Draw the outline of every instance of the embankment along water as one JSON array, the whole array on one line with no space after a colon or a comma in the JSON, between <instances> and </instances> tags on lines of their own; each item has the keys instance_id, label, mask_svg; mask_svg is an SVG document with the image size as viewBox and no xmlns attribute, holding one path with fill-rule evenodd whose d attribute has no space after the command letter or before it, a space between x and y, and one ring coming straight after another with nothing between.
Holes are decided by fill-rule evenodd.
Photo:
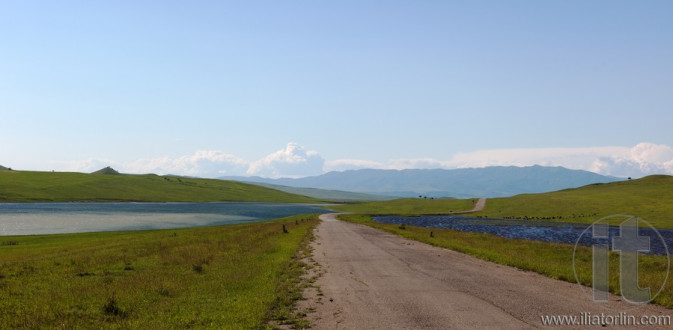
<instances>
[{"instance_id":1,"label":"embankment along water","mask_svg":"<svg viewBox=\"0 0 673 330\"><path fill-rule=\"evenodd\" d=\"M424 216L416 217L380 216L374 217L374 221L382 223L402 224L429 228L450 229L468 232L474 232L491 234L507 238L584 245L582 246L603 245L612 246L612 239L620 235L620 227L610 225L608 238L596 238L592 236L591 224L566 223L560 222L505 219L489 219L460 216ZM637 231L640 236L649 237L650 245L650 250L644 253L659 255L667 255L673 245L673 230L655 229L640 226Z\"/></svg>"}]
</instances>

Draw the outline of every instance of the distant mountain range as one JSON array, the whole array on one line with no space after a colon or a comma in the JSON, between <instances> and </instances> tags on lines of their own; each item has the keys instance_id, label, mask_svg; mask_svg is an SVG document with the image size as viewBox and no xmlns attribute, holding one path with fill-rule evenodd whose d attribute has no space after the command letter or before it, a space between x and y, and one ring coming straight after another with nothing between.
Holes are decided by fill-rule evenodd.
<instances>
[{"instance_id":1,"label":"distant mountain range","mask_svg":"<svg viewBox=\"0 0 673 330\"><path fill-rule=\"evenodd\" d=\"M6 170L9 169L5 167L0 165L0 170Z\"/></svg>"},{"instance_id":2,"label":"distant mountain range","mask_svg":"<svg viewBox=\"0 0 673 330\"><path fill-rule=\"evenodd\" d=\"M329 201L343 202L346 201L376 201L391 200L397 198L394 196L376 195L364 193L335 190L321 189L315 188L293 187L259 182L246 182L253 184L293 194L306 196L318 199Z\"/></svg>"},{"instance_id":3,"label":"distant mountain range","mask_svg":"<svg viewBox=\"0 0 673 330\"><path fill-rule=\"evenodd\" d=\"M295 179L287 178L273 179L258 177L221 177L220 179L294 187L311 188L355 192L367 194L403 197L417 197L421 195L429 197L451 197L460 198L483 197L503 197L526 193L538 193L578 187L590 184L620 181L621 179L581 170L572 170L561 167L536 166L526 167L502 166L479 168L455 169L447 170L441 169L380 170L372 169L352 170L340 172L330 172L322 175Z\"/></svg>"}]
</instances>

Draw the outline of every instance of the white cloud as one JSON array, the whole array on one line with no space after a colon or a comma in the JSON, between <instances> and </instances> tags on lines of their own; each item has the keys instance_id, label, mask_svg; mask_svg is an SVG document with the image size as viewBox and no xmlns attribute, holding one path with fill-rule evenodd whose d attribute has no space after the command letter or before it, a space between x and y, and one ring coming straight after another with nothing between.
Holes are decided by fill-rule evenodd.
<instances>
[{"instance_id":1,"label":"white cloud","mask_svg":"<svg viewBox=\"0 0 673 330\"><path fill-rule=\"evenodd\" d=\"M306 149L301 145L294 143L288 143L286 147L254 162L250 162L236 156L219 151L200 150L191 155L187 155L175 158L167 157L141 159L125 162L93 158L82 160L54 162L60 170L80 172L91 172L109 165L122 173L145 173L168 174L205 177L256 175L268 177L299 177L323 174L324 159L315 151Z\"/></svg>"},{"instance_id":2,"label":"white cloud","mask_svg":"<svg viewBox=\"0 0 673 330\"><path fill-rule=\"evenodd\" d=\"M616 147L597 147L595 148L547 148L513 149L483 150L473 152L456 154L446 164L450 166L459 168L468 167L505 166L528 166L532 165L555 166L561 166L578 169L587 169L596 159L605 158L622 157L628 148Z\"/></svg>"},{"instance_id":3,"label":"white cloud","mask_svg":"<svg viewBox=\"0 0 673 330\"><path fill-rule=\"evenodd\" d=\"M119 163L111 160L103 159L91 158L82 160L66 161L56 161L52 162L56 167L59 171L78 172L92 172L100 169L104 167L109 166L118 165Z\"/></svg>"},{"instance_id":4,"label":"white cloud","mask_svg":"<svg viewBox=\"0 0 673 330\"><path fill-rule=\"evenodd\" d=\"M445 164L451 167L480 167L501 165L531 166L529 165L561 166L569 168L586 170L606 175L638 177L651 174L673 174L673 149L669 146L650 143L641 143L633 147L554 148L489 150L458 154Z\"/></svg>"},{"instance_id":5,"label":"white cloud","mask_svg":"<svg viewBox=\"0 0 673 330\"><path fill-rule=\"evenodd\" d=\"M247 173L251 175L255 175L269 177L299 177L315 175L319 175L323 173L324 160L316 151L308 150L296 143L288 143L286 147L250 164Z\"/></svg>"},{"instance_id":6,"label":"white cloud","mask_svg":"<svg viewBox=\"0 0 673 330\"><path fill-rule=\"evenodd\" d=\"M363 169L393 169L397 170L408 169L423 169L446 168L451 168L450 164L446 161L442 161L431 158L426 158L410 159L403 158L399 159L392 159L385 163L367 160L355 159L342 159L331 161L327 161L325 164L325 171L339 171Z\"/></svg>"},{"instance_id":7,"label":"white cloud","mask_svg":"<svg viewBox=\"0 0 673 330\"><path fill-rule=\"evenodd\" d=\"M385 168L385 164L374 161L354 159L339 159L341 160L326 161L324 167L325 171L340 171L360 169L380 169Z\"/></svg>"},{"instance_id":8,"label":"white cloud","mask_svg":"<svg viewBox=\"0 0 673 330\"><path fill-rule=\"evenodd\" d=\"M398 169L396 170L405 169L427 169L446 168L451 167L447 162L434 159L430 158L418 158L414 159L395 159L391 160L387 166L388 169Z\"/></svg>"},{"instance_id":9,"label":"white cloud","mask_svg":"<svg viewBox=\"0 0 673 330\"><path fill-rule=\"evenodd\" d=\"M110 160L93 158L84 160L59 162L63 170L81 172L91 172L97 170L106 166L110 166L123 173L144 173L171 174L191 176L210 177L215 177L227 175L243 175L248 167L248 163L244 160L235 156L216 151L205 151L197 151L192 155L188 155L175 158L166 157L145 159L140 159L129 162L119 162Z\"/></svg>"},{"instance_id":10,"label":"white cloud","mask_svg":"<svg viewBox=\"0 0 673 330\"><path fill-rule=\"evenodd\" d=\"M561 166L572 169L578 169L590 171L606 175L639 177L652 174L673 174L673 148L666 145L659 145L651 143L641 143L633 147L619 147L554 148L505 149L483 150L456 154L448 160L440 160L432 158L402 159L393 159L383 163L364 160L345 159L326 162L326 170L341 170L365 168L394 169L465 168L496 166L530 166L534 165L553 166Z\"/></svg>"},{"instance_id":11,"label":"white cloud","mask_svg":"<svg viewBox=\"0 0 673 330\"><path fill-rule=\"evenodd\" d=\"M315 151L307 149L297 143L288 143L286 147L254 162L250 162L238 157L219 151L197 151L193 154L174 158L167 157L135 160L130 162L118 162L106 159L97 159L93 158L76 161L56 162L60 170L83 172L91 172L106 166L110 166L124 173L146 173L171 174L206 177L249 175L256 175L268 177L301 177L321 174L327 171L340 171L366 168L383 169L446 168L444 169L495 166L529 166L533 165L556 166L586 170L606 175L639 177L651 174L673 174L673 150L670 146L650 143L641 143L633 147L547 148L482 150L457 154L447 160L428 158L393 159L385 162L359 159L342 159L326 161Z\"/></svg>"},{"instance_id":12,"label":"white cloud","mask_svg":"<svg viewBox=\"0 0 673 330\"><path fill-rule=\"evenodd\" d=\"M247 168L248 163L244 160L235 156L218 151L199 150L192 155L183 156L176 158L163 157L165 158L142 159L120 165L120 170L124 172L141 173L175 174L191 176L210 177L215 177L227 175L240 175L244 173Z\"/></svg>"}]
</instances>

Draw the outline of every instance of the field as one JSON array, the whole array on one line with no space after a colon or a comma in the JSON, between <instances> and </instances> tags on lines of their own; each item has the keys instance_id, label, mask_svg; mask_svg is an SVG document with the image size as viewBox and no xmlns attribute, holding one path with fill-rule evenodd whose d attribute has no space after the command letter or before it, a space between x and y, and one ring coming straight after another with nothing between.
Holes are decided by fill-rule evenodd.
<instances>
[{"instance_id":1,"label":"field","mask_svg":"<svg viewBox=\"0 0 673 330\"><path fill-rule=\"evenodd\" d=\"M640 217L659 228L673 229L673 176L648 176L641 179L594 185L541 194L526 194L503 198L491 198L487 200L485 209L480 212L471 213L470 216L496 218L513 218L582 223L591 223L605 216L617 214L628 214ZM451 200L402 199L398 200L345 205L333 208L341 211L368 214L424 215L431 214L447 214L453 211L468 210L472 208L473 199L461 200Z\"/></svg>"},{"instance_id":2,"label":"field","mask_svg":"<svg viewBox=\"0 0 673 330\"><path fill-rule=\"evenodd\" d=\"M659 175L646 177L641 179L594 185L542 194L528 194L505 198L488 199L485 211L473 214L477 216L527 218L532 219L536 218L547 219L555 217L557 221L569 222L590 223L603 217L616 214L626 214L638 216L649 222L658 228L673 228L673 176L668 176Z\"/></svg>"},{"instance_id":3,"label":"field","mask_svg":"<svg viewBox=\"0 0 673 330\"><path fill-rule=\"evenodd\" d=\"M292 217L263 223L187 229L29 236L0 237L0 328L141 328L146 329L169 328L265 328L270 320L302 325L303 320L292 312L292 303L300 297L298 280L304 266L295 256L303 250L317 222L317 215ZM283 234L283 225L289 232Z\"/></svg>"},{"instance_id":4,"label":"field","mask_svg":"<svg viewBox=\"0 0 673 330\"><path fill-rule=\"evenodd\" d=\"M370 216L349 214L338 216L343 220L366 225L393 233L407 238L450 249L489 261L539 273L552 278L572 282L576 282L573 270L573 245L509 239L487 234L462 232L453 230L428 228L409 226L402 228L398 225L377 223L372 220ZM639 281L640 287L653 287L653 293L659 289L667 276L668 263L667 256L639 256ZM591 286L592 276L592 252L590 247L578 247L575 259L579 280L584 285ZM619 255L615 253L610 253L610 292L620 294L619 277ZM669 308L673 308L673 281L668 280L654 302Z\"/></svg>"},{"instance_id":5,"label":"field","mask_svg":"<svg viewBox=\"0 0 673 330\"><path fill-rule=\"evenodd\" d=\"M316 199L288 193L259 186L230 181L154 175L115 175L51 172L10 171L0 169L0 202L106 202L110 201L127 202L217 202L233 201L316 203Z\"/></svg>"}]
</instances>

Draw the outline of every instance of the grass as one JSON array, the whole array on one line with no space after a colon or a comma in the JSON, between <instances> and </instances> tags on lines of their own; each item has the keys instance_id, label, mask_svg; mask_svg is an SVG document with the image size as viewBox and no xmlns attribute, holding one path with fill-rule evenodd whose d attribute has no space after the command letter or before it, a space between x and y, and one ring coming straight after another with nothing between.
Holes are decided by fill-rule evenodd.
<instances>
[{"instance_id":1,"label":"grass","mask_svg":"<svg viewBox=\"0 0 673 330\"><path fill-rule=\"evenodd\" d=\"M540 218L566 222L591 223L603 217L616 214L628 214L638 216L649 222L655 227L673 229L673 176L656 175L634 180L591 185L574 189L569 189L550 193L517 195L513 197L488 199L485 210L473 215L503 218Z\"/></svg>"},{"instance_id":2,"label":"grass","mask_svg":"<svg viewBox=\"0 0 673 330\"><path fill-rule=\"evenodd\" d=\"M657 228L673 229L673 176L656 175L634 180L592 185L548 193L519 195L505 198L489 198L483 211L469 214L476 217L528 219L580 223L591 223L603 217L616 214L628 214L637 216L647 221ZM452 211L471 210L474 199L448 200L400 199L398 200L345 205L332 208L341 211L357 213L382 215L386 214L409 215L448 214Z\"/></svg>"},{"instance_id":3,"label":"grass","mask_svg":"<svg viewBox=\"0 0 673 330\"><path fill-rule=\"evenodd\" d=\"M463 232L445 229L427 228L412 226L399 226L395 224L385 224L374 222L369 215L339 215L341 220L362 224L415 240L464 253L488 261L542 274L549 277L570 282L576 282L573 270L573 246L565 244L509 239L487 234ZM655 293L665 280L668 263L667 256L641 256L639 258L639 287L652 287ZM591 286L592 262L591 248L586 247L578 247L575 259L579 280L584 285ZM619 279L618 275L619 255L615 253L610 253L610 291L616 294L620 294ZM673 281L668 280L662 291L655 299L654 303L673 309ZM432 230L433 236L429 235Z\"/></svg>"},{"instance_id":4,"label":"grass","mask_svg":"<svg viewBox=\"0 0 673 330\"><path fill-rule=\"evenodd\" d=\"M445 214L472 209L478 199L432 199L410 198L406 198L387 201L378 201L372 202L356 203L329 207L338 211L346 212L385 215L409 215L432 214Z\"/></svg>"},{"instance_id":5,"label":"grass","mask_svg":"<svg viewBox=\"0 0 673 330\"><path fill-rule=\"evenodd\" d=\"M228 328L232 329L267 328L271 319L282 319L282 323L305 325L305 321L288 311L298 297L297 280L304 266L295 255L305 247L314 227L318 222L316 215L291 217L269 222L215 227L164 230L1 237L0 241L9 243L0 245L0 328ZM283 233L282 225L286 226L288 233Z\"/></svg>"},{"instance_id":6,"label":"grass","mask_svg":"<svg viewBox=\"0 0 673 330\"><path fill-rule=\"evenodd\" d=\"M309 231L301 243L297 252L293 257L289 265L282 274L276 291L279 293L271 307L268 314L269 324L275 328L279 325L289 325L296 329L302 329L310 327L305 311L298 311L295 304L298 300L303 299L303 291L308 287L313 285L312 282L315 278L311 279L303 277L313 266L304 262L303 259L310 258L312 250L309 243L315 239L313 231Z\"/></svg>"},{"instance_id":7,"label":"grass","mask_svg":"<svg viewBox=\"0 0 673 330\"><path fill-rule=\"evenodd\" d=\"M127 202L214 202L218 201L263 202L281 202L314 203L319 201L309 197L292 194L260 186L231 181L152 175L109 175L55 172L4 171L0 172L0 202L110 202L114 201Z\"/></svg>"}]
</instances>

